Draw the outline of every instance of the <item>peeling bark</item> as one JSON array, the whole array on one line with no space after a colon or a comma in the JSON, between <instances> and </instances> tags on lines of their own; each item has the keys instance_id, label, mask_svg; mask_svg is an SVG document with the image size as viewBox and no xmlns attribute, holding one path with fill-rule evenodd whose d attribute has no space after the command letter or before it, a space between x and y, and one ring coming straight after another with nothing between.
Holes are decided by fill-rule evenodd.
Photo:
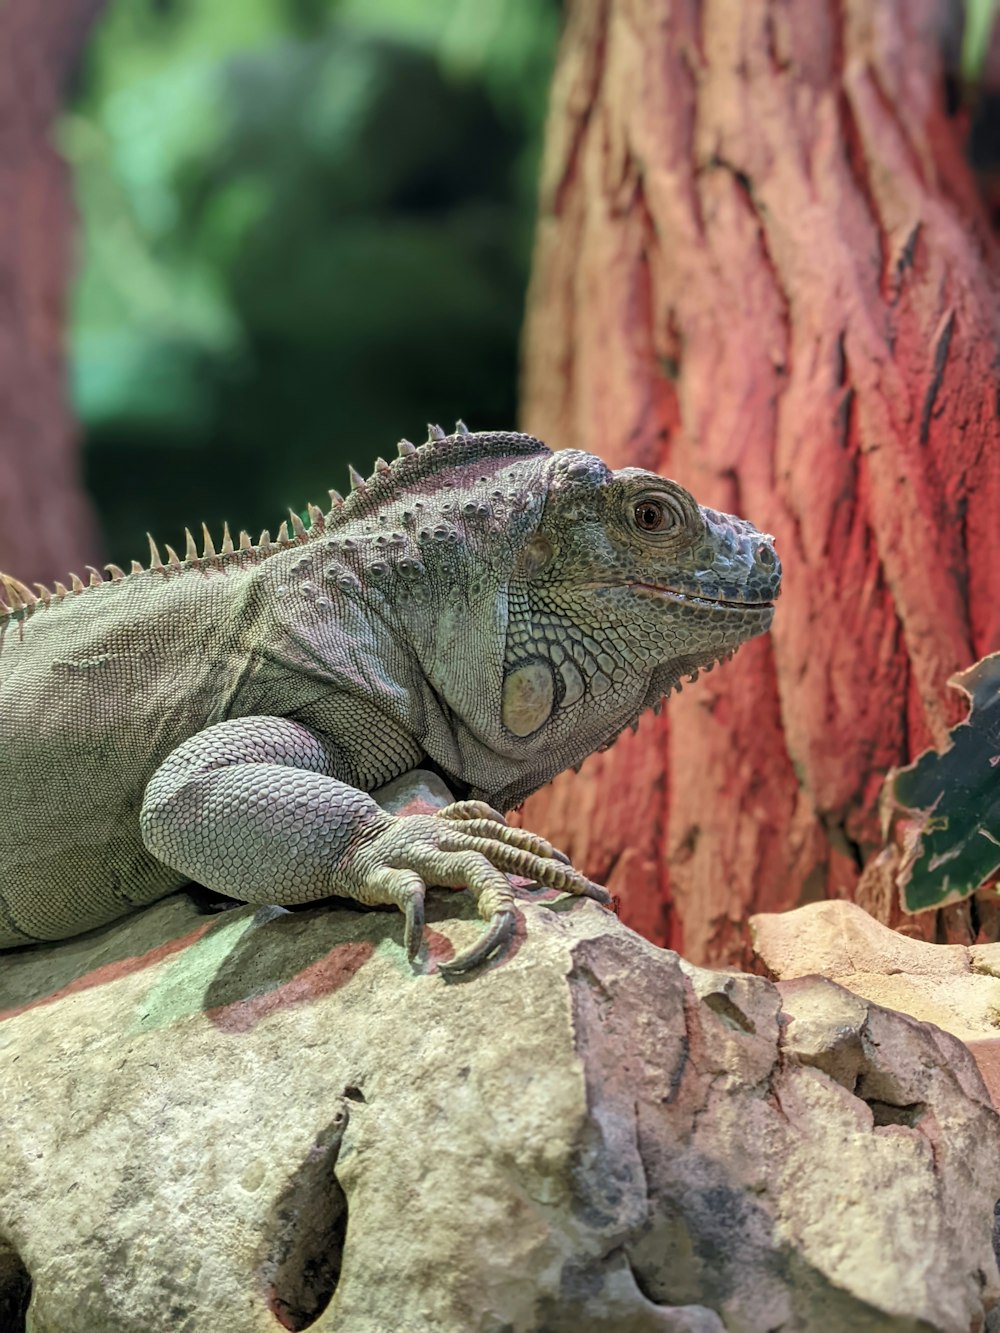
<instances>
[{"instance_id":1,"label":"peeling bark","mask_svg":"<svg viewBox=\"0 0 1000 1333\"><path fill-rule=\"evenodd\" d=\"M665 0L573 0L554 82L525 342L524 427L545 439L676 476L705 503L741 513L775 535L787 574L773 629L605 754L531 799L523 817L621 895L625 921L701 963L746 962L746 917L825 897L858 897L860 868L881 845L875 804L885 770L944 738L957 706L944 685L948 675L1000 646L1000 437L996 375L1000 315L997 248L962 154L961 128L944 109L941 46L951 7L946 0ZM895 900L872 883L859 897L891 925L900 920ZM909 919L911 933L934 933L934 916ZM942 923L945 935L968 931L968 914Z\"/></svg>"},{"instance_id":2,"label":"peeling bark","mask_svg":"<svg viewBox=\"0 0 1000 1333\"><path fill-rule=\"evenodd\" d=\"M27 581L64 578L68 569L96 556L98 542L92 511L82 492L76 434L67 406L62 340L73 215L67 170L51 141L64 83L73 67L102 0L7 0L0 4L0 568Z\"/></svg>"}]
</instances>

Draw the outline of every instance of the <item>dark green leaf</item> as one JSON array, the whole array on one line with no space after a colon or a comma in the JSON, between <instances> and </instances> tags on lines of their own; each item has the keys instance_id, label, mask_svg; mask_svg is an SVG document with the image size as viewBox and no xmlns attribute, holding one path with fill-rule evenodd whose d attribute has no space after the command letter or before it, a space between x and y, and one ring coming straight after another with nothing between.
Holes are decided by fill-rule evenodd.
<instances>
[{"instance_id":1,"label":"dark green leaf","mask_svg":"<svg viewBox=\"0 0 1000 1333\"><path fill-rule=\"evenodd\" d=\"M1000 870L1000 653L994 653L948 682L968 695L972 706L967 720L952 729L950 746L942 754L929 750L908 767L890 772L883 795L884 809L902 837L903 855L897 878L905 911L920 912L968 897Z\"/></svg>"}]
</instances>

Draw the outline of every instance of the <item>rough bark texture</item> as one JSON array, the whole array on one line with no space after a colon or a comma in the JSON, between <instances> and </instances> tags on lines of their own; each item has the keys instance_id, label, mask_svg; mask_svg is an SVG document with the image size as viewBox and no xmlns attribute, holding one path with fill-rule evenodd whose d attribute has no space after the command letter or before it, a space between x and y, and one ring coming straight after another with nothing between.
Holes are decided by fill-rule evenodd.
<instances>
[{"instance_id":1,"label":"rough bark texture","mask_svg":"<svg viewBox=\"0 0 1000 1333\"><path fill-rule=\"evenodd\" d=\"M569 850L582 868L620 893L627 922L699 962L746 961L746 916L828 896L856 896L860 866L880 844L875 800L886 769L942 739L957 707L944 686L950 673L1000 645L1000 442L997 418L998 254L945 104L941 50L951 6L938 0L578 0L571 4L553 92L525 346L524 427L546 439L677 476L707 503L743 514L776 535L787 573L772 638L752 644L616 747L529 801L523 819ZM879 887L859 895L884 920L896 922L899 909ZM962 938L968 912L953 908L944 933ZM934 931L934 915L911 922L913 932Z\"/></svg>"},{"instance_id":2,"label":"rough bark texture","mask_svg":"<svg viewBox=\"0 0 1000 1333\"><path fill-rule=\"evenodd\" d=\"M97 539L92 512L81 490L76 434L67 407L62 340L73 214L66 167L51 143L62 90L102 0L7 0L0 4L0 568L29 581L64 578L70 567L96 557Z\"/></svg>"}]
</instances>

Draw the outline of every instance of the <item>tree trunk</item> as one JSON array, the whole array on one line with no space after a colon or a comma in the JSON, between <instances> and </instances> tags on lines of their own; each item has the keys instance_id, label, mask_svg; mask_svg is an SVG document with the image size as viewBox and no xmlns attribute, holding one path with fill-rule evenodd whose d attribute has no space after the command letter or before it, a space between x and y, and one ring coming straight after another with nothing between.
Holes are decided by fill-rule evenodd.
<instances>
[{"instance_id":1,"label":"tree trunk","mask_svg":"<svg viewBox=\"0 0 1000 1333\"><path fill-rule=\"evenodd\" d=\"M82 491L76 434L66 400L63 333L73 217L67 169L51 143L63 85L73 67L101 0L7 0L0 4L0 569L30 581L63 578L71 567L96 558L97 536L92 511Z\"/></svg>"},{"instance_id":2,"label":"tree trunk","mask_svg":"<svg viewBox=\"0 0 1000 1333\"><path fill-rule=\"evenodd\" d=\"M859 897L859 867L881 846L876 801L887 768L942 740L960 709L944 684L951 673L1000 646L1000 442L997 416L998 252L963 157L960 125L946 113L941 49L953 6L939 0L571 0L553 91L525 345L524 427L545 439L677 477L704 503L742 514L776 536L786 578L771 637L754 642L608 751L530 800L523 821L561 844L581 867L620 894L625 921L701 963L745 962L746 916L825 897ZM899 922L894 897L866 878L859 900L892 925ZM934 916L911 919L911 932L934 932ZM948 928L960 934L969 912L957 908Z\"/></svg>"}]
</instances>

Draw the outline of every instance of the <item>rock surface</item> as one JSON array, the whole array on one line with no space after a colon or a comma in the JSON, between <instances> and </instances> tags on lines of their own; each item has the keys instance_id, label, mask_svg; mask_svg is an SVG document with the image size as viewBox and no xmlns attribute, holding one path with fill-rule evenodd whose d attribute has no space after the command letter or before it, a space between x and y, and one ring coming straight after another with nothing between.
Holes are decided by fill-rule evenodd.
<instances>
[{"instance_id":1,"label":"rock surface","mask_svg":"<svg viewBox=\"0 0 1000 1333\"><path fill-rule=\"evenodd\" d=\"M858 906L848 901L825 901L780 914L761 914L750 919L754 950L774 975L785 980L819 972L866 999L938 1026L962 1040L974 1054L996 1107L1000 1111L1000 942L976 945L934 944L905 936L883 925Z\"/></svg>"},{"instance_id":2,"label":"rock surface","mask_svg":"<svg viewBox=\"0 0 1000 1333\"><path fill-rule=\"evenodd\" d=\"M978 1327L999 1289L991 1242L993 1203L1000 1194L1000 1126L967 1050L952 1037L813 978L777 987L761 978L700 971L641 939L593 904L526 897L516 947L472 978L446 982L433 968L482 929L464 895L433 895L427 956L411 970L403 957L399 915L351 910L237 909L206 919L181 895L86 938L3 956L0 974L0 1322L6 1333L273 1333L277 1327L344 1332L655 1330L961 1330Z\"/></svg>"}]
</instances>

